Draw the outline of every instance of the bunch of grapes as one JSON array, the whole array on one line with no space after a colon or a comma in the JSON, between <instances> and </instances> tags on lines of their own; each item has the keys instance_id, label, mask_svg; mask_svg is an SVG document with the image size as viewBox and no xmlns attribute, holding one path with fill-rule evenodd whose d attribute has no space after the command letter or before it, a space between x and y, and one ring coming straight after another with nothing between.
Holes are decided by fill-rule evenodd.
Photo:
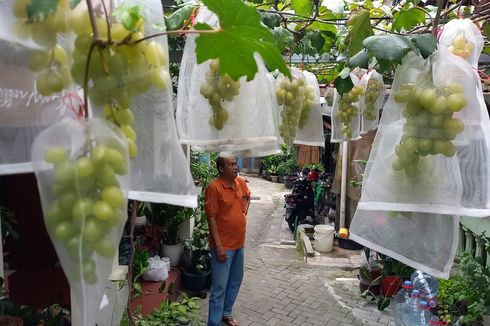
<instances>
[{"instance_id":1,"label":"bunch of grapes","mask_svg":"<svg viewBox=\"0 0 490 326\"><path fill-rule=\"evenodd\" d=\"M128 165L124 157L124 152L114 147L99 144L75 159L71 159L69 153L64 148L54 147L47 149L44 156L45 161L54 165L54 182L52 188L53 195L56 199L50 206L45 215L45 221L48 229L53 239L61 244L72 259L72 270L67 272L75 279L82 279L91 285L97 283L96 265L93 258L94 254L111 259L116 252L116 244L110 239L110 233L114 227L122 227L126 219L124 211L126 202L115 175L125 175L128 171Z\"/></svg>"},{"instance_id":2,"label":"bunch of grapes","mask_svg":"<svg viewBox=\"0 0 490 326\"><path fill-rule=\"evenodd\" d=\"M421 88L411 84L404 84L395 95L395 101L399 103L406 103L402 113L406 120L403 130L404 132L400 144L396 145L395 152L397 157L392 166L395 171L404 170L408 177L414 177L417 173L417 168L420 156L434 155L441 154L447 157L452 157L456 151L452 140L465 129L463 121L452 117L454 113L462 110L467 106L467 101L464 95L464 88L462 84L454 83L441 88Z\"/></svg>"},{"instance_id":3,"label":"bunch of grapes","mask_svg":"<svg viewBox=\"0 0 490 326\"><path fill-rule=\"evenodd\" d=\"M278 102L278 104L283 106L283 109L280 114L281 116L281 123L279 127L280 134L283 140L287 144L292 144L296 135L296 129L298 125L303 108L304 90L305 83L302 79L293 77L291 80L285 78L281 81L276 89L276 95Z\"/></svg>"},{"instance_id":4,"label":"bunch of grapes","mask_svg":"<svg viewBox=\"0 0 490 326\"><path fill-rule=\"evenodd\" d=\"M301 113L298 124L299 128L303 129L307 123L310 112L314 106L315 104L315 92L313 86L307 85L304 89L305 99L304 97L303 106L301 112Z\"/></svg>"},{"instance_id":5,"label":"bunch of grapes","mask_svg":"<svg viewBox=\"0 0 490 326\"><path fill-rule=\"evenodd\" d=\"M378 118L377 114L378 114L376 109L375 104L378 99L380 95L380 85L379 81L371 77L368 81L365 93L364 100L364 105L362 114L365 120L370 120L370 121L374 120Z\"/></svg>"},{"instance_id":6,"label":"bunch of grapes","mask_svg":"<svg viewBox=\"0 0 490 326\"><path fill-rule=\"evenodd\" d=\"M455 55L459 56L465 59L466 59L472 54L474 47L473 43L467 41L464 35L464 33L461 33L455 37L453 41L451 46L449 46L448 50Z\"/></svg>"},{"instance_id":7,"label":"bunch of grapes","mask_svg":"<svg viewBox=\"0 0 490 326\"><path fill-rule=\"evenodd\" d=\"M360 96L364 95L364 88L361 86L354 86L349 92L342 95L339 102L339 109L336 116L342 124L341 132L344 136L348 138L352 138L353 134L353 130L352 123L353 118L359 114L359 108L355 103L359 102Z\"/></svg>"},{"instance_id":8,"label":"bunch of grapes","mask_svg":"<svg viewBox=\"0 0 490 326\"><path fill-rule=\"evenodd\" d=\"M209 64L209 69L206 73L204 82L200 88L200 92L203 97L207 99L214 114L209 118L209 124L218 130L222 130L229 117L228 111L223 106L223 101L232 101L235 96L239 94L240 85L240 81L235 81L228 75L220 76L219 64L219 60L215 59Z\"/></svg>"}]
</instances>

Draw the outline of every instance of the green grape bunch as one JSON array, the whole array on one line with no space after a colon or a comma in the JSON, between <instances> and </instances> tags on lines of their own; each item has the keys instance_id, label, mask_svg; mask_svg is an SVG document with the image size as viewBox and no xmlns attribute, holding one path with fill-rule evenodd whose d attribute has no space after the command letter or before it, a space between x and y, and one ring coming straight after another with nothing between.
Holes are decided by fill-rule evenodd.
<instances>
[{"instance_id":1,"label":"green grape bunch","mask_svg":"<svg viewBox=\"0 0 490 326\"><path fill-rule=\"evenodd\" d=\"M301 118L303 107L303 102L305 90L305 83L303 79L294 77L290 80L286 78L281 81L276 89L276 97L279 105L284 107L283 108L280 114L281 118L281 123L279 126L280 135L286 144L292 144L296 135L296 129Z\"/></svg>"},{"instance_id":2,"label":"green grape bunch","mask_svg":"<svg viewBox=\"0 0 490 326\"><path fill-rule=\"evenodd\" d=\"M342 95L339 102L339 109L335 116L340 120L342 126L340 132L347 138L352 138L354 130L352 124L353 118L357 116L359 112L358 102L360 101L360 97L364 94L364 88L361 86L354 86L349 92Z\"/></svg>"},{"instance_id":3,"label":"green grape bunch","mask_svg":"<svg viewBox=\"0 0 490 326\"><path fill-rule=\"evenodd\" d=\"M373 78L370 78L367 84L364 97L364 105L362 113L364 119L370 121L375 120L379 117L375 105L380 95L380 85L379 81Z\"/></svg>"},{"instance_id":4,"label":"green grape bunch","mask_svg":"<svg viewBox=\"0 0 490 326\"><path fill-rule=\"evenodd\" d=\"M308 85L304 87L304 99L300 117L299 119L298 126L301 130L305 127L308 120L309 115L315 104L315 91L313 87L313 86Z\"/></svg>"},{"instance_id":5,"label":"green grape bunch","mask_svg":"<svg viewBox=\"0 0 490 326\"><path fill-rule=\"evenodd\" d=\"M114 227L121 228L124 224L126 219L125 210L126 201L117 179L117 175L125 175L128 171L128 165L124 157L124 152L119 148L100 144L72 159L66 148L58 147L52 147L47 149L44 154L44 160L54 166L54 182L51 189L53 197L57 199L52 202L44 216L46 225L53 239L62 245L73 261L70 271L66 272L74 279L82 279L89 284L95 284L97 280L96 265L93 255L98 255L105 258L111 259L117 251L116 244L112 241L110 234Z\"/></svg>"},{"instance_id":6,"label":"green grape bunch","mask_svg":"<svg viewBox=\"0 0 490 326\"><path fill-rule=\"evenodd\" d=\"M225 100L231 102L235 96L239 95L240 81L235 81L227 74L220 76L219 59L212 60L206 73L204 81L200 88L200 93L208 102L213 112L209 120L209 124L218 130L222 130L229 118L229 113L223 106Z\"/></svg>"},{"instance_id":7,"label":"green grape bunch","mask_svg":"<svg viewBox=\"0 0 490 326\"><path fill-rule=\"evenodd\" d=\"M428 155L436 155L441 154L447 157L455 156L456 149L452 141L456 136L464 131L465 127L463 120L453 117L454 113L462 111L467 105L467 100L464 94L464 85L457 83L453 83L440 88L434 87L421 88L411 84L402 85L394 98L397 103L404 104L402 114L406 121L403 128L403 135L400 142L395 148L396 158L392 165L395 171L404 170L408 177L417 176L419 159Z\"/></svg>"}]
</instances>

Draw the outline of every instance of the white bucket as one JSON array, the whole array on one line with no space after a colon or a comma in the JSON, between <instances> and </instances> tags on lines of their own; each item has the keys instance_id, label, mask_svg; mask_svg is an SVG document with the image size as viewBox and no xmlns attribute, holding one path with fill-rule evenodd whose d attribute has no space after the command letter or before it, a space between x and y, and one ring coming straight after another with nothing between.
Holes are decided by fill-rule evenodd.
<instances>
[{"instance_id":1,"label":"white bucket","mask_svg":"<svg viewBox=\"0 0 490 326\"><path fill-rule=\"evenodd\" d=\"M335 230L333 226L329 225L316 225L314 228L315 250L319 252L329 252L333 250L333 246L334 236Z\"/></svg>"}]
</instances>

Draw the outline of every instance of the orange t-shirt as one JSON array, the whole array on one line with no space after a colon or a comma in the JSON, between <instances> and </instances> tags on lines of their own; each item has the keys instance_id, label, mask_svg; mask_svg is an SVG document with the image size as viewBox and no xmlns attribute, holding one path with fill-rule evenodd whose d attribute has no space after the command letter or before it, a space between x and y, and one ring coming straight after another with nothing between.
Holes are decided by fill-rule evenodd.
<instances>
[{"instance_id":1,"label":"orange t-shirt","mask_svg":"<svg viewBox=\"0 0 490 326\"><path fill-rule=\"evenodd\" d=\"M205 195L205 211L208 216L215 218L220 239L225 250L234 250L242 248L245 244L246 222L246 217L247 203L250 197L250 192L243 178L237 177L234 181L234 187L227 186L223 180L219 178L212 181L206 190ZM214 240L210 233L210 247L215 248L216 245Z\"/></svg>"}]
</instances>

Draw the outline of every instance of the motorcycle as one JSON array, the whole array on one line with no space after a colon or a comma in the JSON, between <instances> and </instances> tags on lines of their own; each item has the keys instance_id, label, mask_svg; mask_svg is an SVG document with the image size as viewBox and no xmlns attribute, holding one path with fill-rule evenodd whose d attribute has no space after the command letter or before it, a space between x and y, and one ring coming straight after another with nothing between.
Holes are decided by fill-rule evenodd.
<instances>
[{"instance_id":1,"label":"motorcycle","mask_svg":"<svg viewBox=\"0 0 490 326\"><path fill-rule=\"evenodd\" d=\"M296 227L301 224L309 224L314 225L318 224L315 220L315 203L314 205L315 196L314 185L316 182L314 175L309 171L301 171L298 175L293 184L292 193L285 195L285 213L284 217L291 231L294 232ZM315 177L319 177L317 173Z\"/></svg>"}]
</instances>

